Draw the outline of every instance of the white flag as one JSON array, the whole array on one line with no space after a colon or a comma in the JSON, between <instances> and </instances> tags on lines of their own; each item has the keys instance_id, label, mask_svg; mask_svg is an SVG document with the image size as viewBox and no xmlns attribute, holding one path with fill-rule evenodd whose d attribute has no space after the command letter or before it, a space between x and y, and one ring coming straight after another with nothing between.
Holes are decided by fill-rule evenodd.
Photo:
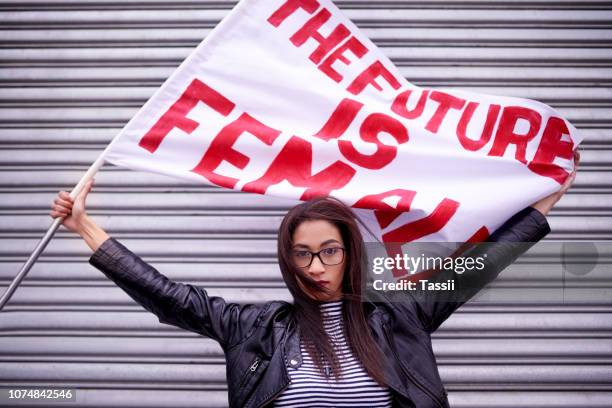
<instances>
[{"instance_id":1,"label":"white flag","mask_svg":"<svg viewBox=\"0 0 612 408\"><path fill-rule=\"evenodd\" d=\"M453 90L420 88L409 83L392 64L330 1L300 0L289 1L242 0L193 52L114 139L105 159L116 165L163 174L238 190L304 200L319 195L333 195L353 207L368 209L358 211L380 241L399 243L418 241L480 241L518 211L557 190L573 168L572 152L582 139L575 128L555 110L537 101Z\"/></svg>"}]
</instances>

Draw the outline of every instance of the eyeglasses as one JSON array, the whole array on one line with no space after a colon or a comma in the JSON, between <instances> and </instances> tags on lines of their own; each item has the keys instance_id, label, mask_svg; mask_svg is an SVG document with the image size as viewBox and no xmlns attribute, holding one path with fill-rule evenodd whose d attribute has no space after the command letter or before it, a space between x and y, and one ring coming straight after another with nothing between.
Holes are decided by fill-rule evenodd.
<instances>
[{"instance_id":1,"label":"eyeglasses","mask_svg":"<svg viewBox=\"0 0 612 408\"><path fill-rule=\"evenodd\" d=\"M315 253L307 250L293 250L293 261L296 266L302 268L310 267L315 256L318 257L322 264L329 266L337 265L343 262L345 249L341 247L332 247L323 249Z\"/></svg>"}]
</instances>

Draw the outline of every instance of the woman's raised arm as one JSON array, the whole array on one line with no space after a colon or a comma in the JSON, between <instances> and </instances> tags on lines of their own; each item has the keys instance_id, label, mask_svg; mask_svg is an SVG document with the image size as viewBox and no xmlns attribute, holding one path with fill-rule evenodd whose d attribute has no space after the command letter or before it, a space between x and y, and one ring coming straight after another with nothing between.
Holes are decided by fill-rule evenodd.
<instances>
[{"instance_id":1,"label":"woman's raised arm","mask_svg":"<svg viewBox=\"0 0 612 408\"><path fill-rule=\"evenodd\" d=\"M197 286L173 281L158 271L116 240L112 238L86 214L86 198L92 187L91 180L73 202L65 191L59 193L52 206L51 216L64 218L63 225L69 230L79 234L94 252L89 261L94 266L102 272L133 299L148 311L156 315L160 322L173 325L217 340L224 349L229 348L242 340L254 325L260 313L265 309L261 306L252 304L242 305L227 302L221 297L208 295L206 290Z\"/></svg>"},{"instance_id":2,"label":"woman's raised arm","mask_svg":"<svg viewBox=\"0 0 612 408\"><path fill-rule=\"evenodd\" d=\"M430 332L435 330L458 308L496 278L498 274L532 246L550 232L546 216L550 210L568 190L574 181L580 158L580 154L575 150L574 157L574 170L569 176L558 191L540 200L517 213L491 234L486 243L475 244L460 255L465 258L482 259L484 267L480 270L468 270L461 273L457 273L451 269L441 271L429 279L433 282L446 282L452 279L455 284L454 289L448 293L441 291L420 291L410 296L398 296L394 302L401 310L406 307L416 307L416 315L424 329Z\"/></svg>"}]
</instances>

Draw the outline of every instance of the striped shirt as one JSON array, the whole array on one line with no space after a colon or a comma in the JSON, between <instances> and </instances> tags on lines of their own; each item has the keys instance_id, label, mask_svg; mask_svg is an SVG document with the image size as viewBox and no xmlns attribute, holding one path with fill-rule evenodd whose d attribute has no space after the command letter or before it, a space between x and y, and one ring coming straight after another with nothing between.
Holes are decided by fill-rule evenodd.
<instances>
[{"instance_id":1,"label":"striped shirt","mask_svg":"<svg viewBox=\"0 0 612 408\"><path fill-rule=\"evenodd\" d=\"M348 345L343 329L342 300L321 303L320 308L325 329L335 349L340 362L343 377L337 383L332 375L328 380L321 375L308 354L302 342L300 343L303 362L299 368L288 367L290 383L274 402L274 407L391 407L391 395L388 387L381 387L374 381L364 369L360 362L353 354Z\"/></svg>"}]
</instances>

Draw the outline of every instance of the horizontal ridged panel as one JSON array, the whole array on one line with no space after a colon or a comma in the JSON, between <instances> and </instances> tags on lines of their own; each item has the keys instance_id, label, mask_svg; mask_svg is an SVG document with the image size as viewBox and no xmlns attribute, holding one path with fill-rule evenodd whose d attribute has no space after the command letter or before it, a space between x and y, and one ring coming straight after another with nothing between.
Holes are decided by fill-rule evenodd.
<instances>
[{"instance_id":1,"label":"horizontal ridged panel","mask_svg":"<svg viewBox=\"0 0 612 408\"><path fill-rule=\"evenodd\" d=\"M573 28L582 28L583 24L573 24L567 28L554 27L545 29L527 28L514 29L505 27L497 28L484 27L471 29L468 24L449 30L447 26L453 23L434 25L426 29L422 27L408 25L391 27L382 23L374 29L368 23L361 30L374 42L384 46L395 44L410 45L414 44L425 45L439 44L441 45L462 44L478 42L488 45L539 45L552 44L569 46L584 45L606 46L612 39L612 34L605 28L595 28L574 32ZM15 29L5 28L0 29L0 34L4 39L5 46L44 45L64 45L69 44L100 45L107 41L121 45L136 44L165 44L182 46L197 45L211 30L216 21L204 21L193 27L170 26L161 30L154 27L138 27L126 28L120 24L112 26L112 30L102 30L89 26L81 27L77 25L70 30L54 30L34 27L24 32ZM566 18L572 18L565 13ZM493 21L489 26L494 25Z\"/></svg>"},{"instance_id":2,"label":"horizontal ridged panel","mask_svg":"<svg viewBox=\"0 0 612 408\"><path fill-rule=\"evenodd\" d=\"M159 364L151 363L130 365L130 371L126 371L124 366L117 364L88 362L87 375L83 375L78 363L32 363L26 364L5 362L0 370L0 375L4 376L11 372L16 382L25 381L35 375L42 381L54 382L63 381L75 381L80 384L106 383L121 387L126 382L150 384L164 384L168 388L179 386L189 388L201 388L200 382L205 378L210 388L214 383L222 386L225 379L225 372L223 364ZM549 383L567 383L572 378L577 376L581 379L580 384L587 386L600 385L596 388L609 388L600 384L612 381L612 368L606 367L593 368L588 366L574 365L566 367L558 367L540 364L532 364L524 366L516 365L509 367L490 365L472 365L469 374L462 373L459 367L440 365L440 375L447 383L470 382L497 384L502 383L515 386L528 385L535 381L542 383L541 389L546 389Z\"/></svg>"},{"instance_id":3,"label":"horizontal ridged panel","mask_svg":"<svg viewBox=\"0 0 612 408\"><path fill-rule=\"evenodd\" d=\"M411 78L413 83L423 85L432 83L448 85L454 82L479 84L504 83L558 85L566 83L570 84L590 84L602 82L609 85L611 81L609 68L603 67L578 67L567 70L567 67L540 67L530 66L520 67L521 75L517 76L517 67L497 66L484 68L476 66L466 66L459 68L451 66L423 65L417 67L401 66L397 68L405 76ZM0 68L0 83L8 83L7 86L51 85L67 83L73 86L93 84L100 85L110 85L122 83L149 84L160 84L175 70L176 66L162 67L125 67L119 70L112 66L82 67L59 67L51 69L44 67L30 67L19 69L12 67Z\"/></svg>"},{"instance_id":4,"label":"horizontal ridged panel","mask_svg":"<svg viewBox=\"0 0 612 408\"><path fill-rule=\"evenodd\" d=\"M547 310L539 312L537 306L523 306L521 315L510 312L489 313L476 307L457 314L443 324L440 334L447 332L460 333L504 332L525 333L534 332L540 334L548 331L559 335L564 331L586 331L609 334L612 329L611 310L595 313L587 309L584 313L570 311L553 313ZM150 330L157 329L165 331L177 330L171 326L159 323L156 317L137 306L126 312L87 310L78 312L64 311L55 311L46 314L39 311L18 311L17 305L4 315L0 326L6 331L30 330L37 328L51 330L74 328L84 330L128 330L133 326L134 330ZM98 287L89 289L85 288L74 290L74 304L97 306L106 304L116 306L130 305L131 302L126 294L115 288ZM209 292L211 296L222 296L229 302L258 303L265 298L275 294L274 299L283 300L285 288L272 289L250 288L210 288ZM46 290L47 305L67 303L63 291L50 288L38 288L24 287L17 291L14 296L22 298L18 303L35 305ZM100 296L91 296L95 290L99 291ZM64 291L73 290L65 287Z\"/></svg>"},{"instance_id":5,"label":"horizontal ridged panel","mask_svg":"<svg viewBox=\"0 0 612 408\"><path fill-rule=\"evenodd\" d=\"M223 352L218 343L211 339L194 336L178 338L160 336L143 338L123 338L120 347L113 347L117 341L112 338L98 337L94 339L65 337L49 337L42 345L36 336L23 336L18 343L6 338L0 338L0 347L2 358L13 362L24 361L109 361L128 364L133 361L178 363L195 362L211 363L223 361ZM608 360L612 349L612 345L597 339L523 339L519 338L497 339L472 339L468 342L459 342L451 338L436 338L433 342L438 361L444 364L465 361L507 361L515 359L525 362L540 362L561 360L565 362L597 363L599 359ZM164 354L158 354L163 348Z\"/></svg>"}]
</instances>

